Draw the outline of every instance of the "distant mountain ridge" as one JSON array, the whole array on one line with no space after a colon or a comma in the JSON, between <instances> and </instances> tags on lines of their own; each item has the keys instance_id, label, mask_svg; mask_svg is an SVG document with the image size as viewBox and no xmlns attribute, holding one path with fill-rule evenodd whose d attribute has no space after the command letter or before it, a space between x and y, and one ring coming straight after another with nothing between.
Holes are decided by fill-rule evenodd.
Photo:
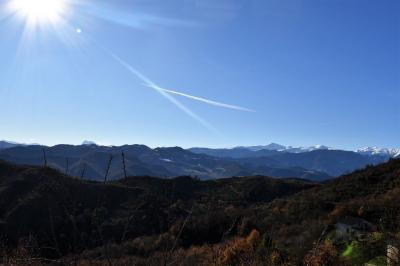
<instances>
[{"instance_id":1,"label":"distant mountain ridge","mask_svg":"<svg viewBox=\"0 0 400 266\"><path fill-rule=\"evenodd\" d=\"M85 140L82 142L82 145L97 145L97 143L93 141Z\"/></svg>"},{"instance_id":2,"label":"distant mountain ridge","mask_svg":"<svg viewBox=\"0 0 400 266\"><path fill-rule=\"evenodd\" d=\"M307 152L315 150L329 150L334 148L322 145L316 145L308 147L301 147L285 146L280 144L274 143L272 143L264 146L261 145L257 146L240 146L233 149L235 149L239 148L240 149L247 149L253 151L267 150L276 151L283 151L295 153L303 152Z\"/></svg>"},{"instance_id":3,"label":"distant mountain ridge","mask_svg":"<svg viewBox=\"0 0 400 266\"><path fill-rule=\"evenodd\" d=\"M82 176L87 179L104 180L108 164L111 158L111 163L107 179L117 179L124 176L122 153L124 151L126 171L131 176L148 175L169 178L183 175L196 176L202 179L210 179L237 176L265 175L283 178L290 178L294 177L315 180L324 180L331 177L325 172L313 169L307 169L297 165L281 167L280 163L268 162L268 159L255 163L237 159L216 157L203 154L197 154L179 147L161 148L152 149L144 145L127 145L116 147L102 146L92 144L88 145L58 145L50 147L34 145L28 146L18 146L0 150L0 159L19 164L38 165L44 165L45 157L48 166L77 177Z\"/></svg>"},{"instance_id":4,"label":"distant mountain ridge","mask_svg":"<svg viewBox=\"0 0 400 266\"><path fill-rule=\"evenodd\" d=\"M319 150L336 150L351 151L331 147L320 144L306 147L301 147L287 146L276 143L271 143L267 145L247 146L239 146L232 148L215 148L195 147L186 149L195 153L204 153L213 156L216 154L220 157L245 157L249 155L249 152L260 152L260 154L265 153L270 154L266 151L275 152L273 151L295 153L301 153ZM371 147L365 147L354 150L357 153L368 156L374 156L378 155L393 158L400 158L400 148ZM3 140L0 140L0 150L20 146L45 146L38 144L29 144ZM84 140L81 145L88 145L103 146L94 141L88 140ZM111 147L118 147L116 146L108 146Z\"/></svg>"},{"instance_id":5,"label":"distant mountain ridge","mask_svg":"<svg viewBox=\"0 0 400 266\"><path fill-rule=\"evenodd\" d=\"M13 148L11 147L25 146L36 145L40 145L38 144L32 143L28 144L26 143L22 143L11 141L4 140L0 140L0 150L4 149Z\"/></svg>"},{"instance_id":6,"label":"distant mountain ridge","mask_svg":"<svg viewBox=\"0 0 400 266\"><path fill-rule=\"evenodd\" d=\"M254 157L258 151L259 154L266 153L278 152L295 153L302 153L320 150L341 150L343 149L339 149L323 145L315 145L307 147L300 147L286 146L276 143L272 143L267 145L251 146L239 146L232 148L205 148L197 147L188 149L196 153L200 153L211 154L223 157L248 157L246 156ZM369 147L364 148L360 148L353 151L366 156L381 156L389 158L396 158L400 157L400 148L389 148ZM344 151L350 151L348 150L343 150Z\"/></svg>"},{"instance_id":7,"label":"distant mountain ridge","mask_svg":"<svg viewBox=\"0 0 400 266\"><path fill-rule=\"evenodd\" d=\"M239 146L232 149L245 149L253 151L267 150L276 151L284 151L288 152L295 153L307 152L317 150L340 150L335 148L322 145L315 145L307 147L300 147L286 146L279 144L275 143L271 143L271 144L263 146L262 145L258 146ZM361 154L370 156L371 155L379 155L384 156L395 157L400 155L400 148L393 148L371 147L367 147L363 148L360 148L353 151Z\"/></svg>"},{"instance_id":8,"label":"distant mountain ridge","mask_svg":"<svg viewBox=\"0 0 400 266\"><path fill-rule=\"evenodd\" d=\"M376 155L385 156L389 156L395 158L399 157L400 155L400 148L388 148L370 147L365 147L367 148L357 149L356 152L358 152L358 153L370 156Z\"/></svg>"},{"instance_id":9,"label":"distant mountain ridge","mask_svg":"<svg viewBox=\"0 0 400 266\"><path fill-rule=\"evenodd\" d=\"M102 146L92 141L84 141L82 145L58 145L50 147L35 145L29 145L7 142L0 149L0 159L20 164L39 165L44 165L43 149L46 155L47 165L66 173L76 176L90 179L101 180L105 178L107 166L112 155L110 168L107 178L112 179L117 179L124 176L124 171L122 167L122 150L125 155L126 171L128 175L148 175L166 178L185 175L194 176L204 179L224 178L234 176L266 175L281 178L289 178L293 177L314 180L324 180L359 169L371 164L378 164L387 161L390 156L379 153L372 153L335 150L326 146L318 145L306 148L299 147L295 148L273 143L264 146L238 147L230 149L220 149L198 148L184 149L179 147L159 148L152 149L144 145Z\"/></svg>"},{"instance_id":10,"label":"distant mountain ridge","mask_svg":"<svg viewBox=\"0 0 400 266\"><path fill-rule=\"evenodd\" d=\"M256 146L241 146L234 148L237 149L247 149L252 151L267 150L285 150L286 148L287 147L276 143L272 143L264 146L260 145Z\"/></svg>"},{"instance_id":11,"label":"distant mountain ridge","mask_svg":"<svg viewBox=\"0 0 400 266\"><path fill-rule=\"evenodd\" d=\"M13 142L1 140L0 143L0 150L3 149L11 148L14 147L19 146L24 144L21 144Z\"/></svg>"}]
</instances>

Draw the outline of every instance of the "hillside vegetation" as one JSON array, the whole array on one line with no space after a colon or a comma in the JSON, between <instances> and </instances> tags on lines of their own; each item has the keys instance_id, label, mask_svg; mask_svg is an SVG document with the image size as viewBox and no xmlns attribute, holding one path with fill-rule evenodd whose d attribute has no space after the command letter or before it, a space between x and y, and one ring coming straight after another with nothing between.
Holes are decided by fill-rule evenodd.
<instances>
[{"instance_id":1,"label":"hillside vegetation","mask_svg":"<svg viewBox=\"0 0 400 266\"><path fill-rule=\"evenodd\" d=\"M0 162L0 230L3 264L39 264L52 263L89 265L302 265L357 265L385 255L386 239L395 239L400 231L400 160L393 160L378 166L372 166L323 184L297 179L275 179L261 176L202 181L188 177L181 177L173 179L163 179L148 177L135 177L104 183L85 181L70 177L49 168L21 166ZM362 218L377 226L378 241L364 243L355 257L342 256L346 243L339 243L324 233L340 219L347 216Z\"/></svg>"}]
</instances>

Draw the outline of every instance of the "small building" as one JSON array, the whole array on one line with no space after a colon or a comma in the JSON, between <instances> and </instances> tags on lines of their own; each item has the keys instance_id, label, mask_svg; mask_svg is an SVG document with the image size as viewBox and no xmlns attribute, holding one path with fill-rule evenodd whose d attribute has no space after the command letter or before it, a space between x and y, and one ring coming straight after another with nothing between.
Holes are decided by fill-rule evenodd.
<instances>
[{"instance_id":1,"label":"small building","mask_svg":"<svg viewBox=\"0 0 400 266\"><path fill-rule=\"evenodd\" d=\"M336 236L337 240L345 241L358 240L362 240L366 238L369 234L376 231L377 227L371 223L363 219L349 216L345 216L337 221L335 225Z\"/></svg>"},{"instance_id":2,"label":"small building","mask_svg":"<svg viewBox=\"0 0 400 266\"><path fill-rule=\"evenodd\" d=\"M400 248L399 250L400 243L399 239L392 237L393 238L389 238L387 245L387 252L386 256L387 260L387 265L390 266L396 266L400 265Z\"/></svg>"}]
</instances>

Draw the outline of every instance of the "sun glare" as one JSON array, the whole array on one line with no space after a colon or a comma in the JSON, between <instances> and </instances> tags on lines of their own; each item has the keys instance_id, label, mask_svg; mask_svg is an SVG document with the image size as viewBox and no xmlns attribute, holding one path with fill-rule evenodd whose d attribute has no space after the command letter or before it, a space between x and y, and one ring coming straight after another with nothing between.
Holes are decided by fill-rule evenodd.
<instances>
[{"instance_id":1,"label":"sun glare","mask_svg":"<svg viewBox=\"0 0 400 266\"><path fill-rule=\"evenodd\" d=\"M26 19L29 24L50 23L57 23L61 18L66 9L66 5L65 0L12 0L11 5L11 9L19 15Z\"/></svg>"}]
</instances>

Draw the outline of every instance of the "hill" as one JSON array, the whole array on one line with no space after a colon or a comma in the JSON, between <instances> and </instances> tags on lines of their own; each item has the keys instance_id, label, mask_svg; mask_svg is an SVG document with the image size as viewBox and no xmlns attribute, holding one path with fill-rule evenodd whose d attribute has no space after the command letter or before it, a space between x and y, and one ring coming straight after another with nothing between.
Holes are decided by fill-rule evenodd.
<instances>
[{"instance_id":1,"label":"hill","mask_svg":"<svg viewBox=\"0 0 400 266\"><path fill-rule=\"evenodd\" d=\"M181 177L173 179L163 179L148 177L137 177L105 184L75 179L49 168L21 166L0 162L0 235L7 246L17 246L22 239L35 238L35 244L41 256L52 257L81 251L99 246L109 242L118 242L145 236L160 235L177 226L192 207L196 209L196 217L201 221L208 224L210 228L204 228L191 232L197 236L189 239L185 245L220 241L222 234L233 218L233 214L224 210L228 206L239 208L262 202L269 202L278 197L285 197L302 190L317 186L317 184L307 181L293 179L281 180L265 177L234 178L209 181L202 181L188 177ZM209 213L218 213L216 218ZM214 224L210 219L218 219Z\"/></svg>"},{"instance_id":2,"label":"hill","mask_svg":"<svg viewBox=\"0 0 400 266\"><path fill-rule=\"evenodd\" d=\"M283 169L292 168L296 167L313 171L326 173L331 176L339 176L364 167L370 164L377 164L385 162L390 157L381 155L361 154L356 152L330 149L323 149L307 150L299 152L291 152L287 150L279 150L263 149L253 150L251 148L240 147L231 149L218 149L196 148L189 149L194 153L214 156L220 158L231 158L243 163L247 163L250 167L259 166L273 167Z\"/></svg>"},{"instance_id":3,"label":"hill","mask_svg":"<svg viewBox=\"0 0 400 266\"><path fill-rule=\"evenodd\" d=\"M184 262L194 265L210 265L213 256L218 256L217 265L239 264L249 260L256 262L265 259L278 265L290 263L297 265L306 259L316 259L312 250L321 249L329 255L324 259L351 263L350 259L337 256L345 246L325 240L324 232L344 217L358 217L376 225L380 235L395 235L399 232L400 204L400 160L392 160L387 163L377 166L371 166L323 184L318 184L298 179L286 179L282 180L259 176L203 181L187 177L164 179L149 177L133 177L105 184L75 179L49 168L18 166L4 162L0 162L0 234L7 251L4 257L11 261L20 255L67 261L77 257L83 262L102 265L111 260L116 264L158 265L163 263ZM378 255L384 255L384 241L363 244L365 251L356 259L366 262ZM322 240L327 241L322 247L314 245Z\"/></svg>"},{"instance_id":4,"label":"hill","mask_svg":"<svg viewBox=\"0 0 400 266\"><path fill-rule=\"evenodd\" d=\"M1 141L0 139L0 150L14 147L21 145L16 143L5 141Z\"/></svg>"},{"instance_id":5,"label":"hill","mask_svg":"<svg viewBox=\"0 0 400 266\"><path fill-rule=\"evenodd\" d=\"M378 166L371 166L328 182L321 186L305 191L284 199L278 199L268 204L257 208L257 215L250 218L258 221L258 227L263 228L272 227L276 229L273 233L275 239L294 254L303 254L312 248L313 244L327 225L333 224L342 217L349 216L362 218L376 225L382 230L398 232L400 228L400 160L393 160Z\"/></svg>"}]
</instances>

